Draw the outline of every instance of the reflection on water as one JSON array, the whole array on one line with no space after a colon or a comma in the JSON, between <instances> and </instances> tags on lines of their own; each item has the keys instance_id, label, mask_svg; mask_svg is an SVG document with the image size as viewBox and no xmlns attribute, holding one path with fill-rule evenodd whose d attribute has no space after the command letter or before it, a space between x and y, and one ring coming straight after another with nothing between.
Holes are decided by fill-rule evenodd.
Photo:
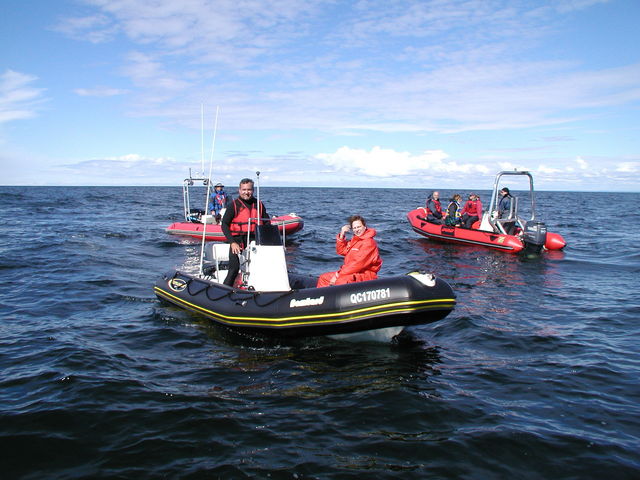
<instances>
[{"instance_id":1,"label":"reflection on water","mask_svg":"<svg viewBox=\"0 0 640 480\"><path fill-rule=\"evenodd\" d=\"M217 325L185 312L182 317L210 338L212 347L211 368L226 372L227 376L245 376L246 382L234 382L233 392L218 383L209 387L211 394L228 398L249 394L254 395L284 397L319 398L336 394L362 395L396 389L401 386L422 385L429 384L429 377L439 374L440 352L438 346L429 346L409 329L404 331L388 344L370 343L353 343L334 340L324 337L314 337L303 339L285 339L251 336ZM430 391L428 395L437 395L436 391Z\"/></svg>"}]
</instances>

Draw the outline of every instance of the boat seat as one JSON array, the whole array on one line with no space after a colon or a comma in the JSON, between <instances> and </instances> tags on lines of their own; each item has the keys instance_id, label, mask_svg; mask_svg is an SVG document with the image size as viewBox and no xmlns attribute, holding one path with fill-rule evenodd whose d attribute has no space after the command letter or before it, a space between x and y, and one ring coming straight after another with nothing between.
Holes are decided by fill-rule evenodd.
<instances>
[{"instance_id":1,"label":"boat seat","mask_svg":"<svg viewBox=\"0 0 640 480\"><path fill-rule=\"evenodd\" d=\"M229 262L229 244L223 243L216 243L210 242L205 245L204 255L205 261L210 262Z\"/></svg>"}]
</instances>

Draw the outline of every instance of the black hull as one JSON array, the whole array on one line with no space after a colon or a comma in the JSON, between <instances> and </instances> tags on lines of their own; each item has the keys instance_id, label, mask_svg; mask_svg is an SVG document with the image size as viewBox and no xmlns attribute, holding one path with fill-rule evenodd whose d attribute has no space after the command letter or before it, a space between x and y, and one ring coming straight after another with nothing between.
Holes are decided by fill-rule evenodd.
<instances>
[{"instance_id":1,"label":"black hull","mask_svg":"<svg viewBox=\"0 0 640 480\"><path fill-rule=\"evenodd\" d=\"M435 286L427 286L410 275L399 276L324 288L306 288L294 289L288 292L257 292L232 288L176 271L165 275L156 283L154 290L158 298L206 317L221 325L248 333L284 337L301 337L350 333L396 326L406 326L431 323L446 317L455 307L455 296L450 286L442 279L435 279ZM302 285L301 277L291 278L292 285Z\"/></svg>"}]
</instances>

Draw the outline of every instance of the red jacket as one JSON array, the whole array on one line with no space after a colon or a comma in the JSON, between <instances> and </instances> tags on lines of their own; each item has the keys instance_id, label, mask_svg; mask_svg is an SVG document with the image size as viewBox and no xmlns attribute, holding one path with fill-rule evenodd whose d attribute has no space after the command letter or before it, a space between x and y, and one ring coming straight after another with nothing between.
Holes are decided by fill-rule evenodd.
<instances>
[{"instance_id":1,"label":"red jacket","mask_svg":"<svg viewBox=\"0 0 640 480\"><path fill-rule=\"evenodd\" d=\"M472 217L476 216L481 219L482 211L482 204L480 200L468 200L465 204L460 214L461 215L466 214Z\"/></svg>"},{"instance_id":2,"label":"red jacket","mask_svg":"<svg viewBox=\"0 0 640 480\"><path fill-rule=\"evenodd\" d=\"M252 233L255 231L255 226L257 222L258 213L257 206L257 200L249 202L249 205L238 197L231 204L234 214L233 218L229 226L230 232L234 235L238 235L247 234L249 227ZM264 205L260 201L260 209L263 216L265 215L265 210ZM249 225L249 221L251 217L250 228Z\"/></svg>"},{"instance_id":3,"label":"red jacket","mask_svg":"<svg viewBox=\"0 0 640 480\"><path fill-rule=\"evenodd\" d=\"M335 284L372 280L377 278L377 273L380 269L382 264L378 249L377 244L373 237L376 235L376 230L368 227L360 237L354 235L352 239L348 241L338 235L336 238L336 252L345 257L343 266L338 271L338 279Z\"/></svg>"}]
</instances>

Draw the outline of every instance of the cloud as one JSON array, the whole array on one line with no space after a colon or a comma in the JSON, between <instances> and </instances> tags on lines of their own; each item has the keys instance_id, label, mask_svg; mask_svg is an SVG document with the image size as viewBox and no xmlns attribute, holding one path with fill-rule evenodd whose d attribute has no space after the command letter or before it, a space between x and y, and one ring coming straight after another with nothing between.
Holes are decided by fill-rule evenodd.
<instances>
[{"instance_id":1,"label":"cloud","mask_svg":"<svg viewBox=\"0 0 640 480\"><path fill-rule=\"evenodd\" d=\"M95 44L105 43L111 41L119 31L117 25L113 25L106 15L94 15L92 16L67 18L63 20L52 29L77 40L88 41Z\"/></svg>"},{"instance_id":2,"label":"cloud","mask_svg":"<svg viewBox=\"0 0 640 480\"><path fill-rule=\"evenodd\" d=\"M121 95L129 93L129 91L124 89L120 89L111 87L102 86L98 86L91 89L83 88L74 89L74 93L80 96L107 97Z\"/></svg>"},{"instance_id":3,"label":"cloud","mask_svg":"<svg viewBox=\"0 0 640 480\"><path fill-rule=\"evenodd\" d=\"M153 173L158 170L181 172L180 175L184 175L184 165L179 162L175 159L170 157L148 157L137 154L127 154L125 155L85 160L79 162L60 165L60 167L71 173L76 173L87 177L114 178L126 179L134 177L139 179Z\"/></svg>"},{"instance_id":4,"label":"cloud","mask_svg":"<svg viewBox=\"0 0 640 480\"><path fill-rule=\"evenodd\" d=\"M585 170L589 169L589 166L585 160L581 157L577 157L575 161L578 165L578 166L581 170Z\"/></svg>"},{"instance_id":5,"label":"cloud","mask_svg":"<svg viewBox=\"0 0 640 480\"><path fill-rule=\"evenodd\" d=\"M184 78L182 73L169 71L158 58L152 54L136 51L130 53L127 57L128 64L123 70L137 86L143 88L141 101L143 102L152 98L154 102L163 102L192 87L192 83Z\"/></svg>"},{"instance_id":6,"label":"cloud","mask_svg":"<svg viewBox=\"0 0 640 480\"><path fill-rule=\"evenodd\" d=\"M629 161L625 162L621 162L617 164L615 168L616 172L634 174L640 173L640 161Z\"/></svg>"},{"instance_id":7,"label":"cloud","mask_svg":"<svg viewBox=\"0 0 640 480\"><path fill-rule=\"evenodd\" d=\"M486 166L471 164L458 164L452 161L445 161L450 156L441 150L428 150L419 155L413 155L408 152L400 152L390 149L384 149L378 146L374 147L369 151L343 146L333 153L321 153L315 156L320 161L339 172L345 172L351 174L385 178L397 176L407 176L419 174L424 175L436 175L458 173L466 174L474 172L488 173Z\"/></svg>"},{"instance_id":8,"label":"cloud","mask_svg":"<svg viewBox=\"0 0 640 480\"><path fill-rule=\"evenodd\" d=\"M640 64L597 70L586 70L578 61L526 61L524 54L550 37L565 16L597 4L601 0L571 0L555 4L555 8L523 3L499 5L480 0L359 2L337 5L332 0L313 2L298 0L251 2L197 0L140 2L132 0L87 0L97 11L62 22L59 29L80 39L80 31L105 41L117 34L125 37L134 47L122 71L140 91L131 107L133 115L158 116L182 124L203 100L224 106L231 128L254 129L317 129L348 134L370 131L419 133L424 132L454 133L468 131L514 129L562 124L593 115L593 110L640 101Z\"/></svg>"},{"instance_id":9,"label":"cloud","mask_svg":"<svg viewBox=\"0 0 640 480\"><path fill-rule=\"evenodd\" d=\"M64 34L77 40L88 41L95 44L103 43L111 41L119 31L118 27L107 15L101 14L97 14L80 17L68 17L62 19L51 29Z\"/></svg>"},{"instance_id":10,"label":"cloud","mask_svg":"<svg viewBox=\"0 0 640 480\"><path fill-rule=\"evenodd\" d=\"M44 89L32 87L31 84L39 79L35 76L10 70L6 70L0 77L0 123L3 123L15 120L32 118L36 116L38 107L43 100L43 96Z\"/></svg>"}]
</instances>

